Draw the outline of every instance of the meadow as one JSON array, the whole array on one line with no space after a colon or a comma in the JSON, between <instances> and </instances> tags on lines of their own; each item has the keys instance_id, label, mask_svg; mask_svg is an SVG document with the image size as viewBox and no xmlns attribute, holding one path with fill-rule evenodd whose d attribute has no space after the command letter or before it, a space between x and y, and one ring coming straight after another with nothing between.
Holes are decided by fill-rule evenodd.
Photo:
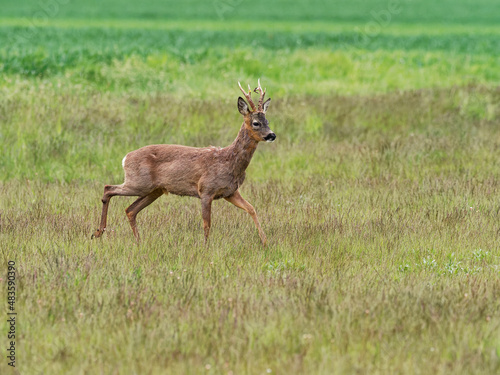
<instances>
[{"instance_id":1,"label":"meadow","mask_svg":"<svg viewBox=\"0 0 500 375\"><path fill-rule=\"evenodd\" d=\"M0 374L353 374L494 374L500 372L500 165L497 160L500 147L500 13L495 1L400 1L386 22L376 21L390 8L387 1L254 2L251 7L240 1L152 1L142 5L131 1L52 1L53 9L33 0L17 4L0 0L0 306L0 347L7 353L7 262L14 259L17 269L16 369L7 365L6 355L0 356ZM200 200L165 195L137 216L143 242L135 244L124 210L135 198L112 198L106 234L99 240L89 238L99 223L103 185L123 182L122 159L127 152L151 143L227 146L236 138L242 119L237 110L238 81L255 85L259 77L272 100L267 116L278 140L258 147L240 192L256 209L269 242L264 249L249 215L224 201L214 202L210 243L204 247Z\"/></svg>"}]
</instances>

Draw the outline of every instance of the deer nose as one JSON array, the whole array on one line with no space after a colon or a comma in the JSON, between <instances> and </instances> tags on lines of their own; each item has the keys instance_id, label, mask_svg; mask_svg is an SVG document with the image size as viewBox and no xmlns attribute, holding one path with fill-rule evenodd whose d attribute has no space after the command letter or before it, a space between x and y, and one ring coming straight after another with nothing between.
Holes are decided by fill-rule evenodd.
<instances>
[{"instance_id":1,"label":"deer nose","mask_svg":"<svg viewBox=\"0 0 500 375\"><path fill-rule=\"evenodd\" d=\"M270 132L272 133L269 134L264 138L266 142L273 142L276 138L276 137L275 133Z\"/></svg>"}]
</instances>

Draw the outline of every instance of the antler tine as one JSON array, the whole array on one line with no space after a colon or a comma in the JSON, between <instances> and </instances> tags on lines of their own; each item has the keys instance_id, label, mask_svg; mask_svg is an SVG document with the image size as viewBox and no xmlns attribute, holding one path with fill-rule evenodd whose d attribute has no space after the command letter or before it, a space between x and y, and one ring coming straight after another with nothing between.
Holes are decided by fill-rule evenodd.
<instances>
[{"instance_id":1,"label":"antler tine","mask_svg":"<svg viewBox=\"0 0 500 375\"><path fill-rule=\"evenodd\" d=\"M265 95L266 89L263 90L261 87L260 81L260 77L258 80L258 87L254 89L254 92L260 92L260 96L258 104L258 111L263 111L263 103Z\"/></svg>"},{"instance_id":2,"label":"antler tine","mask_svg":"<svg viewBox=\"0 0 500 375\"><path fill-rule=\"evenodd\" d=\"M238 84L240 89L243 93L252 109L252 111L256 111L256 109L255 105L252 100L251 95L251 89L249 84L249 92L247 93L242 87L239 81Z\"/></svg>"}]
</instances>

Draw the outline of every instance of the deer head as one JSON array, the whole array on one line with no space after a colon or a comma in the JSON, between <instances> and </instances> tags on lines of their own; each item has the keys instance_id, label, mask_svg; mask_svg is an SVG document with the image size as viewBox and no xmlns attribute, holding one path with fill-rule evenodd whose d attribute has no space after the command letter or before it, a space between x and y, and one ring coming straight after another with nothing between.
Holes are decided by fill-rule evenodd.
<instances>
[{"instance_id":1,"label":"deer head","mask_svg":"<svg viewBox=\"0 0 500 375\"><path fill-rule=\"evenodd\" d=\"M240 97L238 99L238 111L244 116L245 126L250 137L257 142L263 141L272 142L276 139L276 135L269 127L269 123L265 116L271 100L269 97L264 103L264 99L266 90L261 88L260 79L258 81L258 86L252 91L260 93L260 96L257 109L251 98L251 91L250 85L248 93L244 90L239 82L238 83L240 89L246 98L251 108L250 110L244 99Z\"/></svg>"}]
</instances>

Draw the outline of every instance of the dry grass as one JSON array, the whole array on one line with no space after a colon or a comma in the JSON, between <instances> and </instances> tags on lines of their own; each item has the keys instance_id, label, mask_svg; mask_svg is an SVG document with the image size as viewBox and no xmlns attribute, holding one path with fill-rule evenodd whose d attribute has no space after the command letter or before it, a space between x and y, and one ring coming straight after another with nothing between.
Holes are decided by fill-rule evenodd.
<instances>
[{"instance_id":1,"label":"dry grass","mask_svg":"<svg viewBox=\"0 0 500 375\"><path fill-rule=\"evenodd\" d=\"M21 373L37 374L130 373L144 374L213 373L321 373L482 374L500 371L500 287L499 228L500 187L495 152L498 147L498 90L479 87L418 91L367 97L288 98L277 101L268 113L279 139L274 145L260 145L241 192L256 207L271 244L263 250L250 217L225 202L215 202L210 246L204 248L199 200L165 196L138 216L143 242L137 247L123 212L130 200L113 197L110 208L109 231L101 240L89 240L99 220L102 184L119 182L123 144L145 143L155 137L155 119L175 115L165 104L169 98L143 99L110 98L108 103L72 107L72 111L84 111L70 130L84 142L94 142L87 124L99 123L107 131L101 147L112 156L107 161L94 141L98 162L87 170L75 163L81 177L80 182L43 182L41 176L33 180L14 179L0 184L2 263L14 257L19 266L19 360ZM214 102L193 102L177 116L204 124ZM216 121L206 131L224 144L237 134ZM209 135L177 132L174 127L163 131L194 143L209 143ZM115 108L136 112L148 100L149 110L114 123ZM119 128L131 129L140 122L153 131L133 140L132 131L118 132ZM188 118L189 108L198 108L197 116ZM46 159L49 166L61 156ZM6 372L6 362L0 362L0 371ZM5 288L1 287L0 300L5 300ZM6 322L1 322L0 331L6 331Z\"/></svg>"}]
</instances>

